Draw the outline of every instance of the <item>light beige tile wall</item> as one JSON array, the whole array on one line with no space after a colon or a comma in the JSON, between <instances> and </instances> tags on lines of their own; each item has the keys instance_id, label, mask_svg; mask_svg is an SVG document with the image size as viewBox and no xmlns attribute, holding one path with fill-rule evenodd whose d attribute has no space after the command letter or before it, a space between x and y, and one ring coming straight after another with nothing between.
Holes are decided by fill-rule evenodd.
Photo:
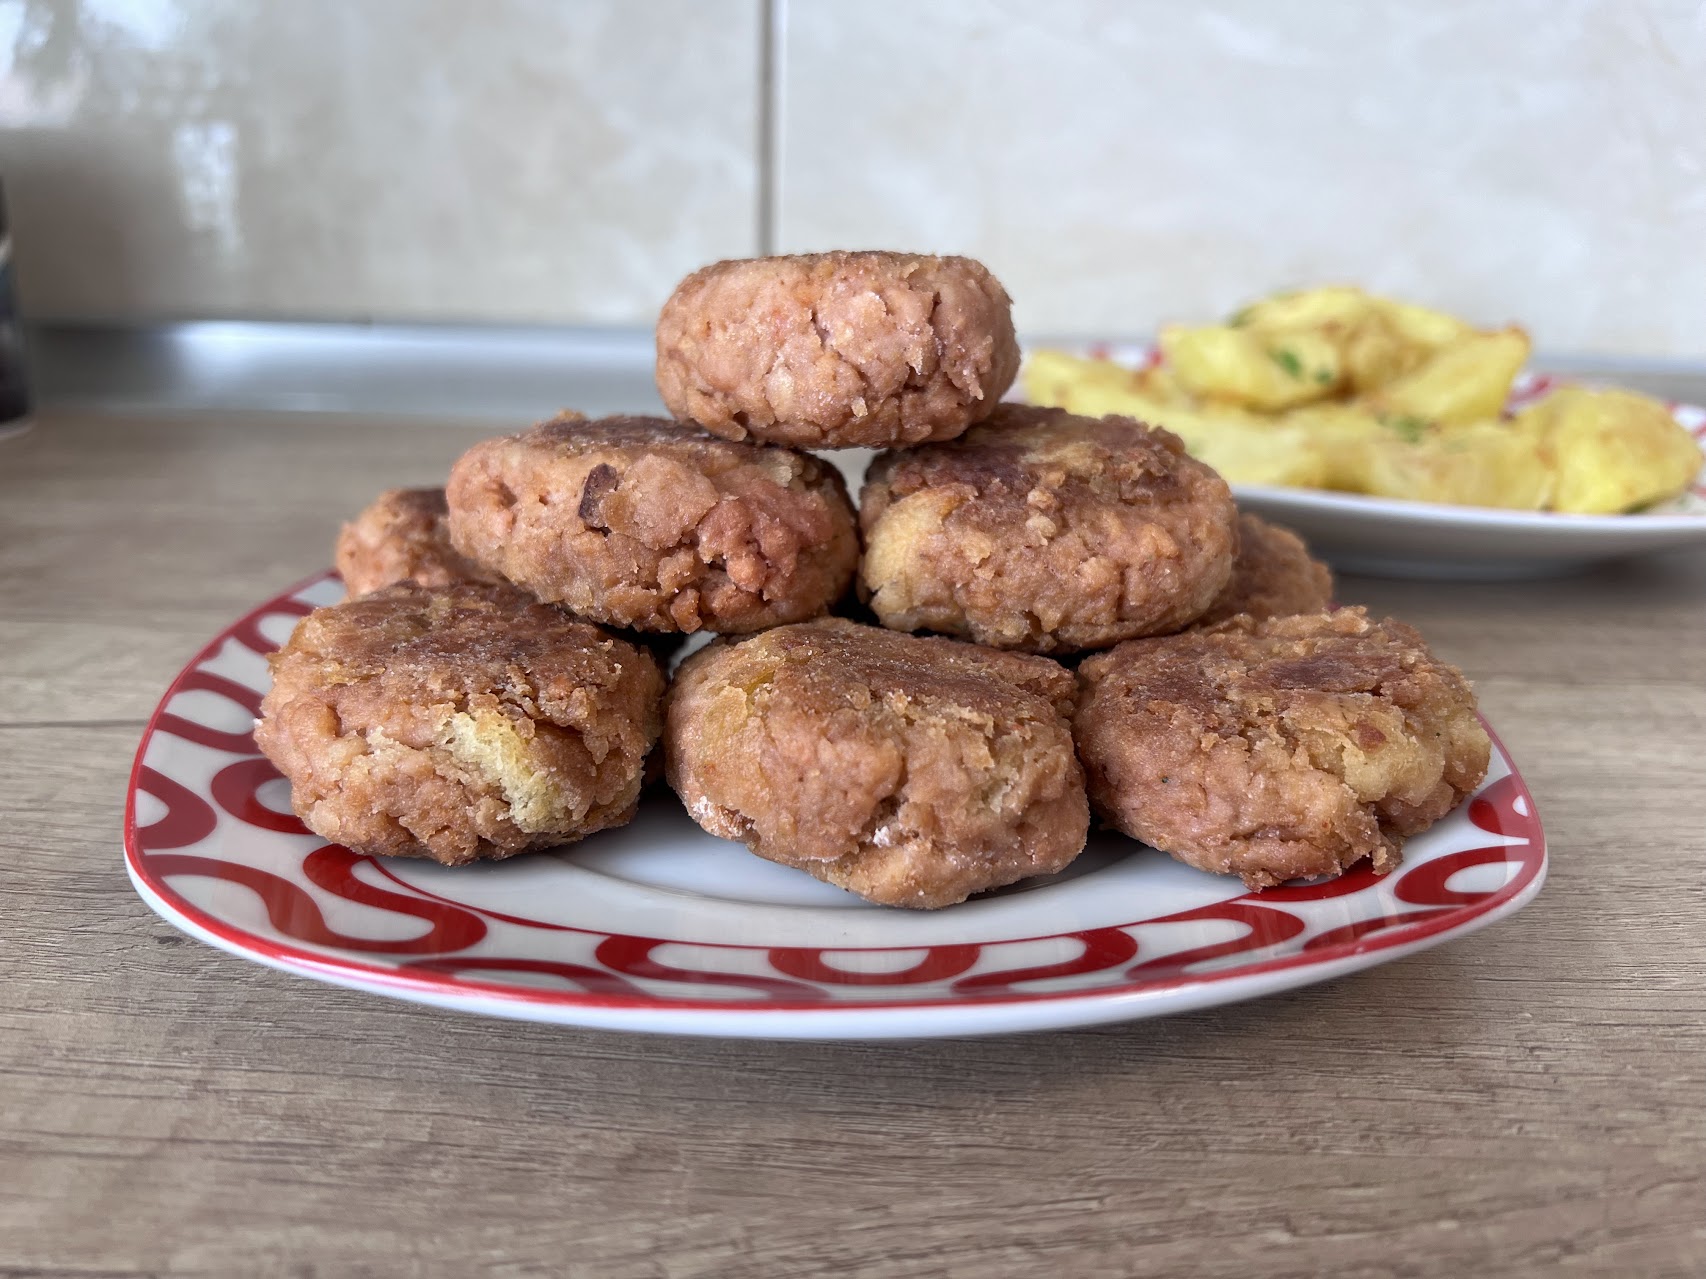
<instances>
[{"instance_id":1,"label":"light beige tile wall","mask_svg":"<svg viewBox=\"0 0 1706 1279\"><path fill-rule=\"evenodd\" d=\"M1358 280L1490 320L1522 319L1548 348L1706 355L1706 6L1695 0L1014 0L953 6L894 0L795 0L787 6L777 224L781 247L797 251L856 242L967 251L985 258L1014 294L1022 330L1143 333L1158 319L1213 315L1268 289L1326 279Z\"/></svg>"},{"instance_id":2,"label":"light beige tile wall","mask_svg":"<svg viewBox=\"0 0 1706 1279\"><path fill-rule=\"evenodd\" d=\"M1271 287L1349 278L1494 320L1521 318L1549 348L1706 356L1706 6L1695 0L964 0L768 0L776 17L773 200L761 211L762 0L0 0L0 169L13 210L25 306L39 317L266 316L648 324L675 278L701 261L758 251L766 217L782 250L877 244L979 254L1007 281L1028 331L1141 334L1162 318L1212 315Z\"/></svg>"},{"instance_id":3,"label":"light beige tile wall","mask_svg":"<svg viewBox=\"0 0 1706 1279\"><path fill-rule=\"evenodd\" d=\"M677 277L707 259L756 251L759 3L749 0L0 0L0 166L13 216L24 306L38 317L270 316L629 323L654 311Z\"/></svg>"}]
</instances>

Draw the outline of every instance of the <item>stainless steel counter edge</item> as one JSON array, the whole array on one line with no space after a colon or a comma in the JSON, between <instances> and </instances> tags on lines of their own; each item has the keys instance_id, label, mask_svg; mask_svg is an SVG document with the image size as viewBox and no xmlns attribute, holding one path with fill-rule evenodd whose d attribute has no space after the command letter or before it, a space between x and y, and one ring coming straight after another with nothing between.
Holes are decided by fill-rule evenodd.
<instances>
[{"instance_id":1,"label":"stainless steel counter edge","mask_svg":"<svg viewBox=\"0 0 1706 1279\"><path fill-rule=\"evenodd\" d=\"M371 413L463 421L529 421L568 406L591 414L662 411L652 381L653 345L651 332L638 329L384 325L215 321L141 327L57 324L34 326L27 333L33 396L37 406L154 412L262 410ZM1533 365L1546 371L1612 381L1683 402L1706 403L1706 362L1550 353L1537 356ZM1026 347L1072 343L1081 339L1034 337Z\"/></svg>"}]
</instances>

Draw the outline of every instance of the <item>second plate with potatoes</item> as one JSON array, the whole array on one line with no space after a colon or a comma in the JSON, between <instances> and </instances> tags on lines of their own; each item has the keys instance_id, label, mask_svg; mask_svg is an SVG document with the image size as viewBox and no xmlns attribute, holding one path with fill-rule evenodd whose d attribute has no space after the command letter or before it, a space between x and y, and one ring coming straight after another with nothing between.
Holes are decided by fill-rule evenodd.
<instances>
[{"instance_id":1,"label":"second plate with potatoes","mask_svg":"<svg viewBox=\"0 0 1706 1279\"><path fill-rule=\"evenodd\" d=\"M1706 544L1706 469L1690 473L1686 441L1706 439L1706 407L1660 402L1606 387L1578 385L1529 370L1494 370L1502 378L1500 419L1509 423L1525 412L1537 420L1542 403L1575 410L1566 426L1590 434L1598 408L1629 404L1640 412L1640 424L1652 428L1655 414L1670 418L1657 452L1668 455L1654 467L1665 495L1628 511L1532 509L1476 491L1514 468L1514 486L1539 495L1547 479L1523 481L1523 466L1501 468L1427 440L1411 440L1414 422L1388 426L1390 453L1371 492L1319 486L1321 442L1298 442L1296 425L1283 413L1266 420L1242 411L1209 421L1161 405L1125 399L1153 383L1165 360L1158 346L1139 341L1043 344L1028 352L1023 382L1029 400L1072 405L1080 411L1139 411L1179 432L1227 476L1240 507L1298 531L1316 553L1341 570L1375 575L1460 580L1507 580L1574 573L1604 562ZM1441 454L1415 484L1401 463L1408 454ZM1615 471L1589 461L1576 468L1583 490ZM1581 503L1618 501L1617 494L1587 492ZM1636 490L1647 480L1635 475L1623 482Z\"/></svg>"}]
</instances>

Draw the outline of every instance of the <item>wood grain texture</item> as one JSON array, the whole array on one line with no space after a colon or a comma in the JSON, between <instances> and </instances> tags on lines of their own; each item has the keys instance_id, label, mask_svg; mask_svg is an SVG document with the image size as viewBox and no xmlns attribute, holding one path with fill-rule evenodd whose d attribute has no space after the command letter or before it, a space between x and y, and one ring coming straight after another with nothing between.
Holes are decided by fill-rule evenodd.
<instances>
[{"instance_id":1,"label":"wood grain texture","mask_svg":"<svg viewBox=\"0 0 1706 1279\"><path fill-rule=\"evenodd\" d=\"M1551 883L1522 915L1457 943L1324 986L1243 1006L1082 1032L913 1044L781 1044L631 1037L460 1017L312 984L225 956L182 937L134 897L118 855L122 790L141 724L170 677L205 639L256 601L327 564L334 526L386 484L433 482L476 432L385 422L290 417L267 422L50 419L0 453L0 1275L590 1275L657 1279L728 1275L1061 1276L1696 1275L1706 1269L1706 845L1698 815L1706 740L1706 558L1678 556L1556 582L1466 586L1345 579L1341 597L1406 617L1476 678L1485 707L1530 780L1554 846Z\"/></svg>"}]
</instances>

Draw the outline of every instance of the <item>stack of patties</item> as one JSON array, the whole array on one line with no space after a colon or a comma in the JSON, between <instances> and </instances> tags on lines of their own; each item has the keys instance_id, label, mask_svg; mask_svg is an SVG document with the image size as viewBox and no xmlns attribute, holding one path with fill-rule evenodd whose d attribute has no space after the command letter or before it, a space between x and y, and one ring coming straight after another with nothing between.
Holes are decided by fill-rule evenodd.
<instances>
[{"instance_id":1,"label":"stack of patties","mask_svg":"<svg viewBox=\"0 0 1706 1279\"><path fill-rule=\"evenodd\" d=\"M1339 871L1365 857L1380 871L1396 864L1403 837L1431 825L1480 781L1489 753L1466 683L1400 624L1372 622L1357 609L1328 614L1332 577L1294 534L1237 512L1228 486L1169 433L1122 417L1092 418L998 402L1018 361L1005 294L978 264L885 253L725 263L689 278L670 301L659 329L659 384L671 409L718 431L822 447L883 446L861 489L859 598L879 627L834 620L790 628L688 658L669 696L665 741L669 779L704 828L879 902L927 908L1067 864L1081 851L1088 822L1077 788L1087 773L1089 804L1109 823L1204 869L1240 874L1253 886ZM1056 661L1090 655L1073 682ZM1070 757L1061 716L1078 737Z\"/></svg>"},{"instance_id":2,"label":"stack of patties","mask_svg":"<svg viewBox=\"0 0 1706 1279\"><path fill-rule=\"evenodd\" d=\"M1338 871L1367 856L1380 871L1396 864L1403 837L1437 820L1481 779L1489 751L1466 683L1400 624L1327 611L1332 579L1295 536L1237 512L1226 484L1165 430L1001 403L1020 365L1007 294L983 266L966 258L844 252L719 263L687 277L662 309L657 332L657 387L676 420L563 414L524 433L476 445L454 465L446 490L391 491L343 530L337 560L354 599L311 616L279 655L257 740L291 781L294 807L313 830L358 849L460 862L563 843L630 818L660 731L668 780L704 829L880 903L929 909L1068 864L1083 850L1091 812L1185 861L1261 884ZM801 449L878 448L855 515L837 470ZM665 699L657 641L702 630L728 636L684 660ZM827 615L838 603L878 625Z\"/></svg>"}]
</instances>

